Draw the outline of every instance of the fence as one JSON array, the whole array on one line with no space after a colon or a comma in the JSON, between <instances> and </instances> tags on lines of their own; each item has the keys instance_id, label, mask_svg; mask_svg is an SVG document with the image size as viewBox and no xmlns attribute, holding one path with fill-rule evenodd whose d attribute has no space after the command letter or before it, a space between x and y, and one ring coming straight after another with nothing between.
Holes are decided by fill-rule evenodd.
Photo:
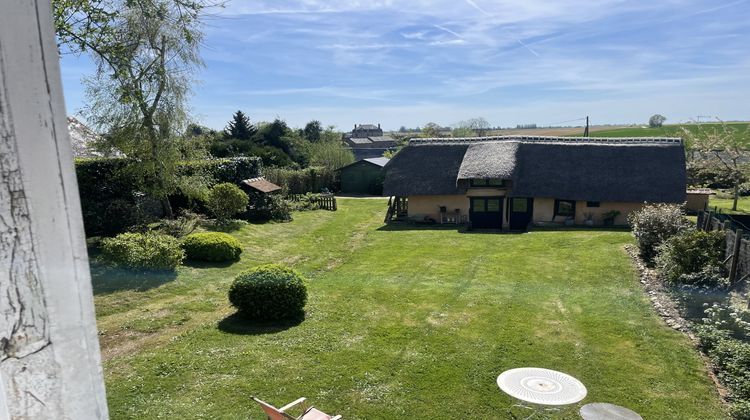
<instances>
[{"instance_id":1,"label":"fence","mask_svg":"<svg viewBox=\"0 0 750 420\"><path fill-rule=\"evenodd\" d=\"M729 271L729 282L733 285L750 278L750 230L747 226L748 223L747 216L722 214L720 211L702 211L698 213L697 228L706 231L726 231L726 238L725 263Z\"/></svg>"},{"instance_id":2,"label":"fence","mask_svg":"<svg viewBox=\"0 0 750 420\"><path fill-rule=\"evenodd\" d=\"M333 211L337 211L337 204L336 197L332 194L287 194L286 199L294 203L305 201L309 201L313 209L320 209Z\"/></svg>"}]
</instances>

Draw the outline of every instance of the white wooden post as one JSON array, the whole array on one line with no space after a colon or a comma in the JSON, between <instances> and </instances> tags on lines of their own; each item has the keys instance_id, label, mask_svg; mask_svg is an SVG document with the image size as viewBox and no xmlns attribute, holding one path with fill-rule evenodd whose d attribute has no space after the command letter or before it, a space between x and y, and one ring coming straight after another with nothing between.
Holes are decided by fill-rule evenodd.
<instances>
[{"instance_id":1,"label":"white wooden post","mask_svg":"<svg viewBox=\"0 0 750 420\"><path fill-rule=\"evenodd\" d=\"M80 206L62 92L58 60L49 0L0 0L0 419L11 418L91 419L108 417L94 313L91 283Z\"/></svg>"}]
</instances>

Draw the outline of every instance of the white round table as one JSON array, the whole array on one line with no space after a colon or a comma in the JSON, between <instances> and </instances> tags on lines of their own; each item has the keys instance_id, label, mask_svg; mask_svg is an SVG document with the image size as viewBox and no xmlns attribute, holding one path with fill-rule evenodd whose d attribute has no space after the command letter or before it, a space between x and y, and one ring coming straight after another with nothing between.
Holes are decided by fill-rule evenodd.
<instances>
[{"instance_id":1,"label":"white round table","mask_svg":"<svg viewBox=\"0 0 750 420\"><path fill-rule=\"evenodd\" d=\"M532 404L550 406L559 406L573 404L583 400L587 394L586 387L577 379L567 374L549 369L528 367L512 369L504 372L497 377L497 383L501 390L512 397Z\"/></svg>"},{"instance_id":2,"label":"white round table","mask_svg":"<svg viewBox=\"0 0 750 420\"><path fill-rule=\"evenodd\" d=\"M627 408L607 403L591 403L583 406L579 413L584 420L643 420L641 416L635 412Z\"/></svg>"}]
</instances>

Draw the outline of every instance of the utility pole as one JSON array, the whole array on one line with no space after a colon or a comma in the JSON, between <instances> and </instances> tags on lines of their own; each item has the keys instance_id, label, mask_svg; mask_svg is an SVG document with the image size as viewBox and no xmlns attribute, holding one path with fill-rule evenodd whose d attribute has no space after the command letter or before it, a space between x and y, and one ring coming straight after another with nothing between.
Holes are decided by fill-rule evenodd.
<instances>
[{"instance_id":1,"label":"utility pole","mask_svg":"<svg viewBox=\"0 0 750 420\"><path fill-rule=\"evenodd\" d=\"M587 116L586 119L586 123L584 132L583 137L589 137L589 116Z\"/></svg>"}]
</instances>

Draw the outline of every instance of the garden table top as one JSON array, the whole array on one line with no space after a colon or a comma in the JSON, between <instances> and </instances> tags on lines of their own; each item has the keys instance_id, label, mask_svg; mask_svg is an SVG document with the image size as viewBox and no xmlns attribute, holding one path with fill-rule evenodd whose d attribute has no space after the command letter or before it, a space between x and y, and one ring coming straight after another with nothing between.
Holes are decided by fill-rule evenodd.
<instances>
[{"instance_id":1,"label":"garden table top","mask_svg":"<svg viewBox=\"0 0 750 420\"><path fill-rule=\"evenodd\" d=\"M497 383L501 390L512 397L532 404L558 406L572 404L579 402L587 395L586 387L577 379L567 374L549 369L527 367L508 370L498 376Z\"/></svg>"},{"instance_id":2,"label":"garden table top","mask_svg":"<svg viewBox=\"0 0 750 420\"><path fill-rule=\"evenodd\" d=\"M585 420L642 420L641 416L635 412L627 408L607 403L591 403L583 406L580 411L581 417Z\"/></svg>"}]
</instances>

